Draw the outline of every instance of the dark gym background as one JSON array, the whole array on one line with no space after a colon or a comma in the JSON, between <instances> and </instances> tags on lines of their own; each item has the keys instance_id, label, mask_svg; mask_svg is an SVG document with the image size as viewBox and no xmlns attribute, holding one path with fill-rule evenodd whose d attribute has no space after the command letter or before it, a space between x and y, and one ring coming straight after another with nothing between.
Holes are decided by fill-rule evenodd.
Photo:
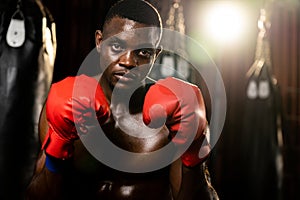
<instances>
[{"instance_id":1,"label":"dark gym background","mask_svg":"<svg viewBox=\"0 0 300 200\"><path fill-rule=\"evenodd\" d=\"M248 7L253 17L248 37L241 43L234 43L221 49L210 52L217 65L222 67L221 72L225 86L227 98L227 113L224 128L216 146L209 166L213 183L219 195L221 200L247 199L247 183L243 182L243 168L248 163L242 163L240 155L241 145L245 111L245 86L247 82L246 74L253 62L258 31L257 22L259 11L264 1L256 0L239 0ZM298 190L300 183L300 69L300 36L299 32L300 20L299 4L295 1L273 0L270 38L272 65L272 72L276 78L280 87L280 96L282 100L283 124L282 123L284 144L282 150L284 161L282 196L277 199L295 200L300 198ZM49 8L55 20L57 28L57 54L54 71L53 83L69 75L75 75L80 65L86 56L94 47L94 32L102 25L104 16L110 6L117 1L107 0L42 0L43 4ZM35 156L27 152L37 148L30 136L25 136L28 122L23 117L13 122L10 129L4 132L10 137L9 144L6 136L0 135L1 154L0 165L2 170L0 179L0 199L19 199L28 179L31 158L25 156ZM203 7L194 6L208 1L201 0L185 0L181 2L184 8L186 31L187 36L193 33L198 29L194 28L203 20L195 18L197 14L205 11ZM162 16L163 22L166 21L169 8L173 1L170 0L148 0L157 7ZM16 0L1 0L0 4L1 12L15 8ZM15 110L19 113L27 112L24 106L30 106L30 101ZM33 6L29 6L28 10L33 10L33 15L40 19L38 13ZM34 0L23 0L23 4L33 5ZM271 194L275 191L266 191ZM265 175L257 174L257 177ZM250 120L249 126L253 125Z\"/></svg>"}]
</instances>

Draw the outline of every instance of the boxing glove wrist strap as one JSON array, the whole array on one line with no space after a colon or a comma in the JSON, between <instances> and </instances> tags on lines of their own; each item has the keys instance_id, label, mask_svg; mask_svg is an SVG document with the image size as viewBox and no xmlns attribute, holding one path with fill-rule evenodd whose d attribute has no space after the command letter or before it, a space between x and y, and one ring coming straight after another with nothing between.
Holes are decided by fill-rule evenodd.
<instances>
[{"instance_id":1,"label":"boxing glove wrist strap","mask_svg":"<svg viewBox=\"0 0 300 200\"><path fill-rule=\"evenodd\" d=\"M46 158L45 165L48 170L54 173L61 173L69 169L71 162L70 160L64 160L58 159L46 154Z\"/></svg>"},{"instance_id":2,"label":"boxing glove wrist strap","mask_svg":"<svg viewBox=\"0 0 300 200\"><path fill-rule=\"evenodd\" d=\"M57 134L54 134L53 128L49 127L48 134L47 134L42 146L42 148L47 154L52 156L53 157L64 160L65 159L70 159L73 155L74 148L73 145L73 141L68 141L58 137Z\"/></svg>"}]
</instances>

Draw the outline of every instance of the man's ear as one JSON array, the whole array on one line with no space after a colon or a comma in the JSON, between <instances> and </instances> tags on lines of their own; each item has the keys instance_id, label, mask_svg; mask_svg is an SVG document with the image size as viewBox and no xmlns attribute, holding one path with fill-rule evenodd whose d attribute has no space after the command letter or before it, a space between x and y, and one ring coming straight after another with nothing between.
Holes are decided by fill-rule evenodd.
<instances>
[{"instance_id":1,"label":"man's ear","mask_svg":"<svg viewBox=\"0 0 300 200\"><path fill-rule=\"evenodd\" d=\"M101 53L100 52L100 46L103 38L102 33L100 30L96 30L95 35L95 42L97 50L97 52Z\"/></svg>"}]
</instances>

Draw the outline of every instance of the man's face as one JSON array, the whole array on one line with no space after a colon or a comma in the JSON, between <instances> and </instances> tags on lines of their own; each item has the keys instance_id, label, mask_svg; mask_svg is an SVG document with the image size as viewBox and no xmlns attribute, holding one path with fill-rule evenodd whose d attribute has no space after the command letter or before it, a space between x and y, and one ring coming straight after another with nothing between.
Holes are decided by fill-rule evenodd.
<instances>
[{"instance_id":1,"label":"man's face","mask_svg":"<svg viewBox=\"0 0 300 200\"><path fill-rule=\"evenodd\" d=\"M146 28L148 26L125 18L113 17L104 27L103 34L99 31L96 35L96 42L98 50L100 54L100 67L105 70L103 73L102 77L111 89L115 87L125 89L135 84L138 84L146 78L159 52L155 47L159 37L158 29L152 29ZM138 28L145 28L144 30Z\"/></svg>"}]
</instances>

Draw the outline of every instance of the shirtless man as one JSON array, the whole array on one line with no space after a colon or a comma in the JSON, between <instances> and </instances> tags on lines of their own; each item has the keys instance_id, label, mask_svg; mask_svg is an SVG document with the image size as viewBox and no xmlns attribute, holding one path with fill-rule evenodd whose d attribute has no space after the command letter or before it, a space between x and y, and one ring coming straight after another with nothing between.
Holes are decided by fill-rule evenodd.
<instances>
[{"instance_id":1,"label":"shirtless man","mask_svg":"<svg viewBox=\"0 0 300 200\"><path fill-rule=\"evenodd\" d=\"M52 85L40 119L40 138L42 147L33 178L27 189L26 199L30 200L61 199L107 199L111 200L126 199L156 199L160 200L185 199L218 199L217 195L207 180L203 163L207 157L209 149L201 158L199 154L201 145L205 142L206 119L204 102L200 91L196 86L173 78L168 78L155 82L149 80L147 76L161 50L159 47L162 31L161 19L156 9L150 4L144 1L123 0L114 5L108 13L103 27L103 31L97 30L95 34L96 45L100 58L100 63L103 73L98 77L89 77L85 75L79 75L75 77L69 77ZM171 157L192 137L191 143L182 155L166 166L147 172L129 172L116 169L96 159L86 148L79 136L97 134L95 127L100 125L107 138L115 145L126 151L136 153L149 153L159 150L169 144L173 146L175 150ZM141 160L125 159L127 163L133 162L132 166L145 165L152 165L165 157L154 159L150 158ZM128 106L122 95L130 93L131 88L138 88L133 92ZM138 32L139 28L144 28L149 31ZM185 92L190 90L189 97ZM115 101L112 97L116 93ZM161 119L166 119L163 124Z\"/></svg>"}]
</instances>

